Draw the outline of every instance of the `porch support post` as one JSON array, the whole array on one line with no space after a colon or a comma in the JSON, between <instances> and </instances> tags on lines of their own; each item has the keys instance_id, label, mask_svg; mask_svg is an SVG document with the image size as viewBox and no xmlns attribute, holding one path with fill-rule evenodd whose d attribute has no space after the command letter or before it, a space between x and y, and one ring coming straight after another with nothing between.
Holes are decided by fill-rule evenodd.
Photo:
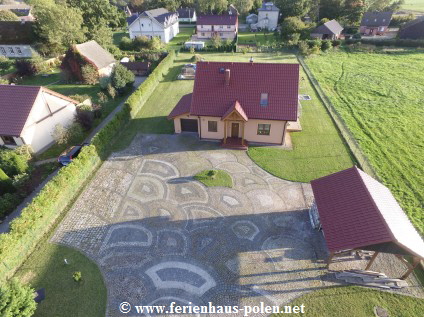
<instances>
[{"instance_id":1,"label":"porch support post","mask_svg":"<svg viewBox=\"0 0 424 317\"><path fill-rule=\"evenodd\" d=\"M418 265L420 261L421 260L417 257L413 257L413 261L412 266L410 263L408 269L400 279L403 280L405 280L414 270Z\"/></svg>"},{"instance_id":2,"label":"porch support post","mask_svg":"<svg viewBox=\"0 0 424 317\"><path fill-rule=\"evenodd\" d=\"M331 268L330 267L330 265L335 254L335 252L331 252L327 260L327 269Z\"/></svg>"},{"instance_id":3,"label":"porch support post","mask_svg":"<svg viewBox=\"0 0 424 317\"><path fill-rule=\"evenodd\" d=\"M245 126L245 122L242 122L242 140L241 141L243 147L244 144L244 138Z\"/></svg>"},{"instance_id":4,"label":"porch support post","mask_svg":"<svg viewBox=\"0 0 424 317\"><path fill-rule=\"evenodd\" d=\"M369 269L373 263L379 253L379 252L376 251L372 256L365 269L365 270L369 270Z\"/></svg>"},{"instance_id":5,"label":"porch support post","mask_svg":"<svg viewBox=\"0 0 424 317\"><path fill-rule=\"evenodd\" d=\"M224 144L226 144L227 138L227 122L228 121L224 120Z\"/></svg>"}]
</instances>

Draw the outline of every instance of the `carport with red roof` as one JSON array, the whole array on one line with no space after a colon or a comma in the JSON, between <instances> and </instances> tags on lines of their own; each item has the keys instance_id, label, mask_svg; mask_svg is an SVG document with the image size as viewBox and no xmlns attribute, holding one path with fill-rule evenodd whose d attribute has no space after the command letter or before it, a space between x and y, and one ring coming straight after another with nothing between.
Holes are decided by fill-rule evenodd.
<instances>
[{"instance_id":1,"label":"carport with red roof","mask_svg":"<svg viewBox=\"0 0 424 317\"><path fill-rule=\"evenodd\" d=\"M330 253L327 263L328 267L337 253L348 250L364 250L375 251L365 269L369 269L377 256L380 252L393 254L409 267L400 279L405 279L409 276L424 257L424 241L412 224L393 196L388 188L356 167L348 169L311 181L315 202L310 211L316 212ZM412 256L412 263L407 261L403 256Z\"/></svg>"}]
</instances>

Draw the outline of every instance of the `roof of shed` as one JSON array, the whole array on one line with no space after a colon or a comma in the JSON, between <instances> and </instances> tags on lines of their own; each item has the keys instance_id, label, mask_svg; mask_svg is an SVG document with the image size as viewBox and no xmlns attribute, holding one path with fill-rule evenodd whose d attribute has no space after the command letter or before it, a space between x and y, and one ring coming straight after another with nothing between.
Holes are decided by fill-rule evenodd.
<instances>
[{"instance_id":1,"label":"roof of shed","mask_svg":"<svg viewBox=\"0 0 424 317\"><path fill-rule=\"evenodd\" d=\"M424 242L387 187L356 167L354 167L315 180L311 182L312 187L327 245L330 251L338 251L361 248L374 245L391 243L413 255L424 258Z\"/></svg>"},{"instance_id":2,"label":"roof of shed","mask_svg":"<svg viewBox=\"0 0 424 317\"><path fill-rule=\"evenodd\" d=\"M113 63L116 62L114 56L107 51L102 47L101 47L96 41L92 40L81 44L74 45L79 54L92 63L98 68L96 69L101 69L108 66Z\"/></svg>"},{"instance_id":3,"label":"roof of shed","mask_svg":"<svg viewBox=\"0 0 424 317\"><path fill-rule=\"evenodd\" d=\"M335 34L335 35L339 34L343 31L343 27L335 20L334 19L332 20L327 22L313 30L312 33L323 34Z\"/></svg>"}]
</instances>

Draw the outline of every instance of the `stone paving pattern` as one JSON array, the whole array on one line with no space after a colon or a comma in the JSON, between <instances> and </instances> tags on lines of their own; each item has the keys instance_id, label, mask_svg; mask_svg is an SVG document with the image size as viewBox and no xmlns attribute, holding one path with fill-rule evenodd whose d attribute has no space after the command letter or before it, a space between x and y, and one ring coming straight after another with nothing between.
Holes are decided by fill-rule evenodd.
<instances>
[{"instance_id":1,"label":"stone paving pattern","mask_svg":"<svg viewBox=\"0 0 424 317\"><path fill-rule=\"evenodd\" d=\"M209 302L219 305L257 305L261 302L270 305L281 305L306 292L334 284L322 261L327 255L322 235L311 228L306 210L312 202L312 192L309 184L290 182L272 176L253 163L245 152L224 150L211 142L200 142L191 136L151 135L138 135L126 150L111 155L76 202L53 236L52 241L79 249L96 262L103 274L108 291L107 316L124 316L119 311L119 302L128 302L134 305L165 305L175 301L181 305L205 305ZM196 173L210 168L226 170L233 177L234 188L206 187L192 178ZM130 313L125 316L140 316Z\"/></svg>"}]
</instances>

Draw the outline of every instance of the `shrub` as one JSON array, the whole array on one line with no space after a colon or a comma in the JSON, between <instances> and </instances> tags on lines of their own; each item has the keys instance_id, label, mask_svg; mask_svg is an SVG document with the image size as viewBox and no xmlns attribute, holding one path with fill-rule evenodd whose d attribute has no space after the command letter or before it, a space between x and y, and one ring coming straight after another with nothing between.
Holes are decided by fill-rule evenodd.
<instances>
[{"instance_id":1,"label":"shrub","mask_svg":"<svg viewBox=\"0 0 424 317\"><path fill-rule=\"evenodd\" d=\"M330 49L331 47L332 49L332 41L330 40L324 40L323 42L322 40L321 49L322 51L326 51Z\"/></svg>"},{"instance_id":2,"label":"shrub","mask_svg":"<svg viewBox=\"0 0 424 317\"><path fill-rule=\"evenodd\" d=\"M27 171L29 166L28 165L27 161L24 156L19 155L19 154L12 150L6 149L1 149L0 152L0 167L9 177L26 172Z\"/></svg>"},{"instance_id":3,"label":"shrub","mask_svg":"<svg viewBox=\"0 0 424 317\"><path fill-rule=\"evenodd\" d=\"M33 156L34 153L32 148L31 145L23 145L16 147L14 150L16 153L22 157L27 161L31 160Z\"/></svg>"},{"instance_id":4,"label":"shrub","mask_svg":"<svg viewBox=\"0 0 424 317\"><path fill-rule=\"evenodd\" d=\"M333 40L332 43L333 47L336 47L341 45L341 40Z\"/></svg>"},{"instance_id":5,"label":"shrub","mask_svg":"<svg viewBox=\"0 0 424 317\"><path fill-rule=\"evenodd\" d=\"M281 35L283 39L288 40L290 35L296 33L302 33L302 32L306 27L305 23L298 17L286 17L281 24Z\"/></svg>"},{"instance_id":6,"label":"shrub","mask_svg":"<svg viewBox=\"0 0 424 317\"><path fill-rule=\"evenodd\" d=\"M73 280L78 283L80 283L82 280L82 273L79 271L77 271L73 273Z\"/></svg>"},{"instance_id":7,"label":"shrub","mask_svg":"<svg viewBox=\"0 0 424 317\"><path fill-rule=\"evenodd\" d=\"M20 76L33 76L37 74L38 72L37 65L33 63L30 59L18 59L15 61L16 73Z\"/></svg>"},{"instance_id":8,"label":"shrub","mask_svg":"<svg viewBox=\"0 0 424 317\"><path fill-rule=\"evenodd\" d=\"M111 83L110 82L107 86L107 90L108 94L110 97L110 98L114 99L116 96L117 92L115 88L113 87Z\"/></svg>"},{"instance_id":9,"label":"shrub","mask_svg":"<svg viewBox=\"0 0 424 317\"><path fill-rule=\"evenodd\" d=\"M110 77L103 77L99 78L99 84L101 88L101 89L105 90L106 89L108 85L111 81Z\"/></svg>"},{"instance_id":10,"label":"shrub","mask_svg":"<svg viewBox=\"0 0 424 317\"><path fill-rule=\"evenodd\" d=\"M298 45L299 51L300 54L304 56L308 56L309 54L309 48L308 44L304 41L300 41Z\"/></svg>"},{"instance_id":11,"label":"shrub","mask_svg":"<svg viewBox=\"0 0 424 317\"><path fill-rule=\"evenodd\" d=\"M134 45L132 40L128 37L123 37L119 43L119 48L122 50L132 50L134 49Z\"/></svg>"},{"instance_id":12,"label":"shrub","mask_svg":"<svg viewBox=\"0 0 424 317\"><path fill-rule=\"evenodd\" d=\"M2 55L0 55L0 70L4 70L8 69L13 65L13 61L12 61L8 58Z\"/></svg>"},{"instance_id":13,"label":"shrub","mask_svg":"<svg viewBox=\"0 0 424 317\"><path fill-rule=\"evenodd\" d=\"M87 65L82 66L81 70L84 83L90 85L94 85L98 83L99 81L99 76L98 72L95 68L95 67L90 64L85 64Z\"/></svg>"},{"instance_id":14,"label":"shrub","mask_svg":"<svg viewBox=\"0 0 424 317\"><path fill-rule=\"evenodd\" d=\"M203 59L202 55L198 54L195 54L191 59L192 62L198 62L203 60Z\"/></svg>"},{"instance_id":15,"label":"shrub","mask_svg":"<svg viewBox=\"0 0 424 317\"><path fill-rule=\"evenodd\" d=\"M120 64L115 65L115 66L111 76L111 81L112 85L116 90L120 91L128 85L133 83L135 79L135 78L134 74L122 65Z\"/></svg>"},{"instance_id":16,"label":"shrub","mask_svg":"<svg viewBox=\"0 0 424 317\"><path fill-rule=\"evenodd\" d=\"M0 196L6 193L11 193L15 191L15 189L12 183L12 181L2 169L0 167Z\"/></svg>"},{"instance_id":17,"label":"shrub","mask_svg":"<svg viewBox=\"0 0 424 317\"><path fill-rule=\"evenodd\" d=\"M136 50L143 49L141 48L146 48L148 47L149 39L147 36L138 36L134 38L133 43L133 48Z\"/></svg>"},{"instance_id":18,"label":"shrub","mask_svg":"<svg viewBox=\"0 0 424 317\"><path fill-rule=\"evenodd\" d=\"M85 130L89 130L93 127L94 119L94 114L91 107L86 105L84 106L78 107L76 113L76 122L78 122Z\"/></svg>"},{"instance_id":19,"label":"shrub","mask_svg":"<svg viewBox=\"0 0 424 317\"><path fill-rule=\"evenodd\" d=\"M195 48L192 46L191 45L189 52L190 50L190 54L195 54Z\"/></svg>"},{"instance_id":20,"label":"shrub","mask_svg":"<svg viewBox=\"0 0 424 317\"><path fill-rule=\"evenodd\" d=\"M148 48L151 50L158 50L162 48L162 43L159 37L153 37L148 43Z\"/></svg>"},{"instance_id":21,"label":"shrub","mask_svg":"<svg viewBox=\"0 0 424 317\"><path fill-rule=\"evenodd\" d=\"M34 289L30 288L29 286L25 286L19 283L15 280L14 280L0 287L0 316L9 317L32 317L36 309L37 304L34 300Z\"/></svg>"},{"instance_id":22,"label":"shrub","mask_svg":"<svg viewBox=\"0 0 424 317\"><path fill-rule=\"evenodd\" d=\"M4 85L8 85L9 84L9 80L4 78L0 78L0 84Z\"/></svg>"},{"instance_id":23,"label":"shrub","mask_svg":"<svg viewBox=\"0 0 424 317\"><path fill-rule=\"evenodd\" d=\"M12 212L20 203L22 201L17 193L6 193L0 196L0 218L1 218Z\"/></svg>"},{"instance_id":24,"label":"shrub","mask_svg":"<svg viewBox=\"0 0 424 317\"><path fill-rule=\"evenodd\" d=\"M91 98L89 95L85 94L81 95L77 94L75 95L70 95L69 98L73 99L81 103L88 99L92 99Z\"/></svg>"},{"instance_id":25,"label":"shrub","mask_svg":"<svg viewBox=\"0 0 424 317\"><path fill-rule=\"evenodd\" d=\"M212 36L211 41L212 47L216 49L222 46L222 41L221 37L217 34L216 34Z\"/></svg>"},{"instance_id":26,"label":"shrub","mask_svg":"<svg viewBox=\"0 0 424 317\"><path fill-rule=\"evenodd\" d=\"M56 124L54 127L52 134L51 134L56 143L60 145L62 144L66 144L67 143L69 138L67 129L61 124Z\"/></svg>"},{"instance_id":27,"label":"shrub","mask_svg":"<svg viewBox=\"0 0 424 317\"><path fill-rule=\"evenodd\" d=\"M103 92L99 92L97 95L100 102L103 103L107 102L108 100L108 96Z\"/></svg>"},{"instance_id":28,"label":"shrub","mask_svg":"<svg viewBox=\"0 0 424 317\"><path fill-rule=\"evenodd\" d=\"M84 136L84 132L83 128L81 124L77 122L73 122L72 124L67 127L69 138L69 142L74 144L79 143L81 142Z\"/></svg>"},{"instance_id":29,"label":"shrub","mask_svg":"<svg viewBox=\"0 0 424 317\"><path fill-rule=\"evenodd\" d=\"M353 35L352 38L355 39L361 39L362 37L360 33L357 33Z\"/></svg>"}]
</instances>

